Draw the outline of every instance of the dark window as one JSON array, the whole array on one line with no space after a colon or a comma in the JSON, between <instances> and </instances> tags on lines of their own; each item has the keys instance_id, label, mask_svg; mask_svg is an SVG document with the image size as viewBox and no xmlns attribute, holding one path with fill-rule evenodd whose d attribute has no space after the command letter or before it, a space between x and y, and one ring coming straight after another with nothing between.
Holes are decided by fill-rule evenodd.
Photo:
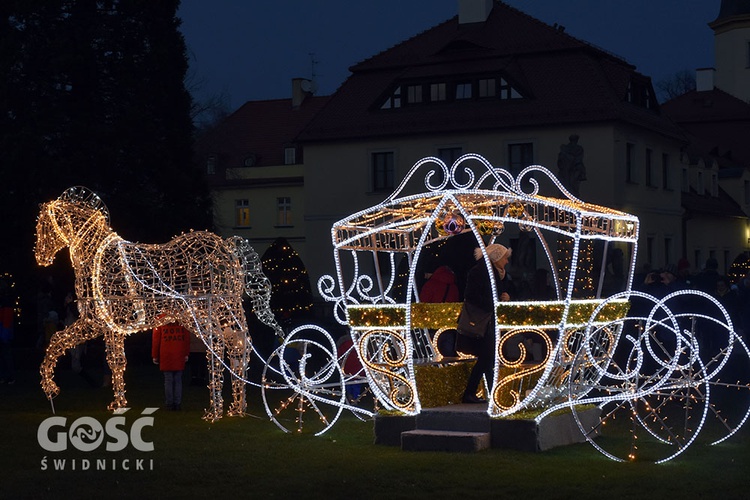
<instances>
[{"instance_id":1,"label":"dark window","mask_svg":"<svg viewBox=\"0 0 750 500\"><path fill-rule=\"evenodd\" d=\"M462 82L455 85L456 86L455 99L459 100L468 99L472 99L472 86L471 82Z\"/></svg>"},{"instance_id":2,"label":"dark window","mask_svg":"<svg viewBox=\"0 0 750 500\"><path fill-rule=\"evenodd\" d=\"M478 96L481 98L491 97L495 97L497 92L496 85L496 79L492 78L488 79L480 79L478 85Z\"/></svg>"},{"instance_id":3,"label":"dark window","mask_svg":"<svg viewBox=\"0 0 750 500\"><path fill-rule=\"evenodd\" d=\"M434 102L443 101L447 100L447 87L446 83L434 83L430 85L430 101Z\"/></svg>"},{"instance_id":4,"label":"dark window","mask_svg":"<svg viewBox=\"0 0 750 500\"><path fill-rule=\"evenodd\" d=\"M662 157L662 188L665 190L671 189L671 179L669 171L669 154L663 152Z\"/></svg>"},{"instance_id":5,"label":"dark window","mask_svg":"<svg viewBox=\"0 0 750 500\"><path fill-rule=\"evenodd\" d=\"M389 191L393 189L394 185L394 152L377 152L371 154L372 176L372 187L373 191Z\"/></svg>"},{"instance_id":6,"label":"dark window","mask_svg":"<svg viewBox=\"0 0 750 500\"><path fill-rule=\"evenodd\" d=\"M503 78L500 79L499 98L502 99L518 99L523 97L508 81Z\"/></svg>"},{"instance_id":7,"label":"dark window","mask_svg":"<svg viewBox=\"0 0 750 500\"><path fill-rule=\"evenodd\" d=\"M407 87L407 103L412 104L423 103L423 89L422 85L411 85Z\"/></svg>"},{"instance_id":8,"label":"dark window","mask_svg":"<svg viewBox=\"0 0 750 500\"><path fill-rule=\"evenodd\" d=\"M533 143L517 143L508 145L508 163L511 173L516 176L525 168L534 163L533 156Z\"/></svg>"},{"instance_id":9,"label":"dark window","mask_svg":"<svg viewBox=\"0 0 750 500\"><path fill-rule=\"evenodd\" d=\"M654 173L652 163L652 150L648 148L645 151L645 159L646 181L646 186L655 186L654 177Z\"/></svg>"},{"instance_id":10,"label":"dark window","mask_svg":"<svg viewBox=\"0 0 750 500\"><path fill-rule=\"evenodd\" d=\"M632 183L637 183L637 172L634 155L635 149L635 145L631 143L626 143L626 181Z\"/></svg>"},{"instance_id":11,"label":"dark window","mask_svg":"<svg viewBox=\"0 0 750 500\"><path fill-rule=\"evenodd\" d=\"M401 88L399 85L393 92L386 100L381 107L381 109L401 108Z\"/></svg>"}]
</instances>

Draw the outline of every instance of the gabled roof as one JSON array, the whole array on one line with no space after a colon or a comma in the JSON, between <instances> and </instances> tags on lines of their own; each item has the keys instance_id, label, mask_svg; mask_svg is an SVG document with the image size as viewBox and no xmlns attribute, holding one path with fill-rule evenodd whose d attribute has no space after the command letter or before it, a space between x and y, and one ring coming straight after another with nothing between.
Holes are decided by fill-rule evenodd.
<instances>
[{"instance_id":1,"label":"gabled roof","mask_svg":"<svg viewBox=\"0 0 750 500\"><path fill-rule=\"evenodd\" d=\"M708 91L692 91L670 100L662 105L663 112L688 133L690 142L688 150L693 156L709 156L717 161L721 168L739 166L750 167L750 144L747 140L750 136L750 104L743 101L719 89Z\"/></svg>"},{"instance_id":2,"label":"gabled roof","mask_svg":"<svg viewBox=\"0 0 750 500\"><path fill-rule=\"evenodd\" d=\"M703 215L716 216L724 218L728 217L735 218L747 218L747 216L738 203L725 191L719 186L717 197L705 195L700 195L692 189L688 192L682 192L681 201L683 207L686 211L688 217L695 215Z\"/></svg>"},{"instance_id":3,"label":"gabled roof","mask_svg":"<svg viewBox=\"0 0 750 500\"><path fill-rule=\"evenodd\" d=\"M627 102L628 87L634 83L644 86L653 94L650 79L636 72L635 67L622 59L566 34L562 29L550 26L501 2L497 2L484 23L460 24L457 16L351 67L352 74L335 93L326 107L320 111L299 136L300 140L308 141L510 128L619 120L630 122L675 137L682 137L679 129L661 115L658 106L650 110ZM401 83L467 77L491 74L500 76L513 84L525 98L457 101L379 110L384 96Z\"/></svg>"},{"instance_id":4,"label":"gabled roof","mask_svg":"<svg viewBox=\"0 0 750 500\"><path fill-rule=\"evenodd\" d=\"M204 162L209 155L218 155L218 164L215 175L216 179L224 179L224 169L244 166L245 159L252 155L255 159L255 166L267 166L282 165L284 161L284 148L293 145L295 137L328 100L329 96L316 97L308 96L298 108L293 108L292 99L282 99L258 101L249 101L222 121L217 127L200 137L196 142L195 151L199 161Z\"/></svg>"}]
</instances>

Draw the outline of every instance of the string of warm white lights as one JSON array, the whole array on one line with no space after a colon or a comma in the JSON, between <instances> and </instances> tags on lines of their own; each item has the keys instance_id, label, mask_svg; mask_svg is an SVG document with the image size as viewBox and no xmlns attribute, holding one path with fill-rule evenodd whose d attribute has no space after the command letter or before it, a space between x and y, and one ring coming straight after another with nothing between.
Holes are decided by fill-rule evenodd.
<instances>
[{"instance_id":1,"label":"string of warm white lights","mask_svg":"<svg viewBox=\"0 0 750 500\"><path fill-rule=\"evenodd\" d=\"M421 409L414 365L419 338L414 332L435 331L429 362L441 361L436 338L455 325L461 304L420 304L416 288L418 263L425 247L463 233L473 234L489 272L492 266L485 248L511 227L534 234L550 268L558 300L500 302L492 285L496 331L495 380L487 381L488 413L494 417L508 416L524 409L538 410L538 421L561 409L572 409L584 434L591 431L576 412L581 404L611 404L630 411L633 426L644 428L646 433L663 441L678 442L679 453L694 440L707 413L697 412L700 420L682 437L659 414L672 406L664 401L680 400L688 410L698 408L695 399L718 415L720 411L708 401L709 386L716 388L716 378L738 342L746 359L747 349L718 303L718 315L670 312L670 303L689 296L695 300L712 300L703 294L686 291L658 299L632 291L640 221L632 215L584 202L571 194L550 171L540 166L530 166L514 177L509 171L495 167L479 155L471 154L460 157L450 168L441 159L430 157L418 161L391 195L381 203L336 222L331 230L336 276L322 276L317 285L322 296L335 304L336 319L350 327L373 394L385 408L415 416ZM595 240L629 251L629 267L621 290L608 291L609 299L601 299L604 272L592 274ZM391 286L384 287L380 267L368 265L366 254L402 254L409 264L405 298L390 297ZM726 346L707 361L699 356L699 336L691 334L684 327L686 322L712 324L726 335ZM511 360L503 354L503 348L517 332L542 346L542 360L531 360L525 344L518 345L519 355ZM634 298L654 305L643 317L628 312ZM427 191L408 195L418 171L427 169L423 182ZM747 411L737 418L721 420L732 435L747 419ZM541 194L542 186L557 190L561 196L556 198ZM351 255L351 269L344 270L344 255ZM726 385L743 390L750 388L746 382ZM625 350L625 366L616 356ZM635 457L632 443L626 458ZM649 410L645 413L635 410L643 405ZM601 424L610 414L604 411ZM599 450L613 458L618 455ZM670 452L666 460L679 454ZM502 367L506 376L498 377Z\"/></svg>"}]
</instances>

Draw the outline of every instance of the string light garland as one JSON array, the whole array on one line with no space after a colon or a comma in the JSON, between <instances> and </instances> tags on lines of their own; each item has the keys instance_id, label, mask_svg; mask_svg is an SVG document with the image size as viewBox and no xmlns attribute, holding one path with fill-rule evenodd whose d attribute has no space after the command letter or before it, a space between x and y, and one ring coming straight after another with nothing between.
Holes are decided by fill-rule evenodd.
<instances>
[{"instance_id":1,"label":"string light garland","mask_svg":"<svg viewBox=\"0 0 750 500\"><path fill-rule=\"evenodd\" d=\"M660 300L632 290L640 224L636 216L584 202L570 193L549 170L535 164L515 176L478 155L468 153L449 166L432 156L417 162L392 194L381 203L336 222L331 229L336 275L321 277L317 286L323 298L334 303L335 318L350 328L372 391L384 409L414 416L422 410L415 362L434 364L444 359L437 351L437 338L455 327L461 303L426 304L419 302L417 271L422 251L429 255L446 241L466 232L473 234L489 272L491 265L485 247L511 228L535 236L552 274L557 300L500 302L494 287L496 346L494 380L486 381L489 398L487 413L493 417L506 417L532 411L538 419L571 409L581 430L593 443L594 433L577 412L610 403L630 411L632 425L666 441L678 441L679 452L671 451L659 461L672 458L693 442L711 408L718 413L707 395L718 387L717 375L734 351L745 364L750 356L720 304L705 294L692 297L714 304L719 319L690 312L672 313L676 295ZM629 267L623 287L601 298L603 274L593 275L596 241L629 251ZM706 361L700 355L699 336L679 325L698 318L725 332L726 347ZM683 404L680 409L700 421L682 436L658 414L678 400ZM396 272L381 269L376 255L387 252L392 263L398 253L408 264L408 272L401 269L399 279L406 284L395 298L390 291ZM732 435L748 419L750 401L740 418L721 420ZM653 303L650 313L638 317L631 309L633 297ZM417 173L426 169L423 193L405 194ZM417 349L428 331L434 331L427 359ZM639 453L635 442L639 435L631 430L631 445L624 459L634 459ZM747 380L727 385L750 394ZM504 346L517 345L518 353L510 359L504 352ZM540 192L542 186L561 195L556 198ZM620 361L617 348L626 350L627 364ZM600 423L606 423L610 415L605 408ZM618 459L617 455L598 447L605 455ZM541 351L541 356L532 356L531 349ZM655 373L646 373L647 368L657 366ZM671 342L662 339L667 332Z\"/></svg>"}]
</instances>

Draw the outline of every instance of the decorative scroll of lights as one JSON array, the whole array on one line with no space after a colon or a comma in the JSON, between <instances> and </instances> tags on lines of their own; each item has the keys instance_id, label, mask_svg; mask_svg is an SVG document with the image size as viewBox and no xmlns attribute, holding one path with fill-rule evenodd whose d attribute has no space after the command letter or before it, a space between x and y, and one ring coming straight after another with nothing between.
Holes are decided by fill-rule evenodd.
<instances>
[{"instance_id":1,"label":"decorative scroll of lights","mask_svg":"<svg viewBox=\"0 0 750 500\"><path fill-rule=\"evenodd\" d=\"M726 428L723 439L734 433L748 419L750 401L729 417L708 400L708 393L717 389L719 372L731 358L746 364L750 355L722 307L709 296L688 290L660 300L632 290L640 221L633 215L584 202L571 194L547 168L532 165L515 176L478 155L468 153L449 166L433 156L417 162L391 196L379 204L336 222L331 229L336 276L322 276L317 285L322 296L333 303L337 320L350 328L372 390L383 407L412 416L422 411L415 376L415 361L441 362L434 336L454 327L461 304L420 304L416 276L419 259L425 248L463 233L473 233L489 272L491 265L486 249L511 225L536 237L551 269L557 300L500 303L493 285L497 350L494 381L487 381L488 415L502 418L524 411L536 412L538 421L559 410L570 410L587 438L610 458L637 459L639 450L630 449L620 454L606 451L593 440L614 413L607 405L628 413L628 421L656 441L678 445L656 462L674 457L691 443L710 414ZM601 283L591 298L575 298L576 275L590 266L586 255L594 241L625 246L631 253L623 291L602 300ZM542 359L532 359L525 344L518 344L520 353L512 360L503 354L503 346L518 333L542 347ZM716 314L672 313L668 305L686 311L679 298L708 302ZM690 416L698 406L707 409L691 420L692 429L685 431L666 424L670 411ZM712 352L700 345L705 339L699 328L723 332L724 344ZM558 241L566 241L571 255L562 267L546 238L550 236ZM720 386L723 390L738 390L745 400L750 400L748 378ZM399 292L397 254L408 262ZM654 304L645 316L630 309L637 301ZM601 415L594 424L583 413L601 406ZM634 449L637 433L628 427L629 446ZM420 189L417 174L424 170L424 190ZM619 360L624 348L626 361ZM542 193L559 192L557 197Z\"/></svg>"}]
</instances>

